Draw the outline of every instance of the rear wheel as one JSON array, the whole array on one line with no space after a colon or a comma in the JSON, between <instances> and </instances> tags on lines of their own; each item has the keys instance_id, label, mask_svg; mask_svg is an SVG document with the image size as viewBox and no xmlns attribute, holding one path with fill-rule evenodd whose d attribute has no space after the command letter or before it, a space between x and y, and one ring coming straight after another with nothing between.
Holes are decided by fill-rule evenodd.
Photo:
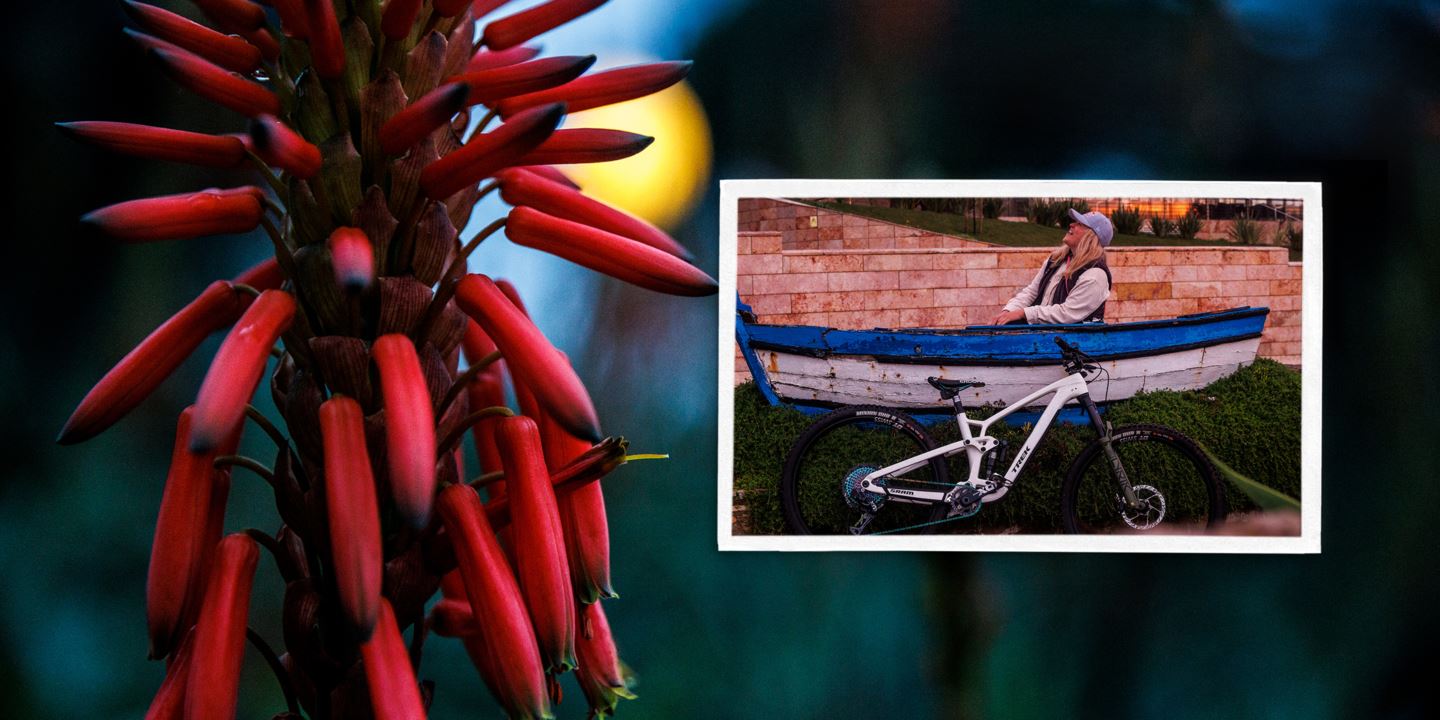
<instances>
[{"instance_id":1,"label":"rear wheel","mask_svg":"<svg viewBox=\"0 0 1440 720\"><path fill-rule=\"evenodd\" d=\"M948 508L945 504L911 503L894 496L882 496L859 489L860 481L873 471L935 448L936 442L916 420L896 410L870 406L844 407L820 418L797 439L786 460L780 484L781 505L789 530L796 534L849 534L866 513L874 515L861 534L894 532L931 533L939 526L926 524L943 519ZM935 458L902 476L883 480L892 488L943 492L949 488L944 458Z\"/></svg>"},{"instance_id":2,"label":"rear wheel","mask_svg":"<svg viewBox=\"0 0 1440 720\"><path fill-rule=\"evenodd\" d=\"M1062 486L1061 508L1066 531L1072 533L1118 533L1181 534L1202 532L1222 523L1226 514L1224 492L1212 465L1195 443L1178 431L1158 425L1132 425L1112 429L1112 445L1139 503L1139 508L1126 508L1112 462L1099 439L1087 445L1070 467Z\"/></svg>"}]
</instances>

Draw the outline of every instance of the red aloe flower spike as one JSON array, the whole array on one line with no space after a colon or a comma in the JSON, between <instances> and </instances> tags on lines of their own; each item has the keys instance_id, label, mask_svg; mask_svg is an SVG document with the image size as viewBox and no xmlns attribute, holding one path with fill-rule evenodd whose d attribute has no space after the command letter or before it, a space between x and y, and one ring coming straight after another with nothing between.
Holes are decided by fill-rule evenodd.
<instances>
[{"instance_id":1,"label":"red aloe flower spike","mask_svg":"<svg viewBox=\"0 0 1440 720\"><path fill-rule=\"evenodd\" d=\"M386 453L391 485L397 510L413 528L420 529L428 525L436 488L436 447L434 410L416 350L411 340L403 334L389 334L376 339L371 353L379 372L385 413Z\"/></svg>"},{"instance_id":2,"label":"red aloe flower spike","mask_svg":"<svg viewBox=\"0 0 1440 720\"><path fill-rule=\"evenodd\" d=\"M608 521L600 483L587 483L569 492L557 493L557 501L566 543L566 553L577 598L583 603L594 603L601 597L617 597L611 584ZM542 416L540 421L546 464L553 471L557 471L579 458L592 448L590 444L565 432L549 416Z\"/></svg>"},{"instance_id":3,"label":"red aloe flower spike","mask_svg":"<svg viewBox=\"0 0 1440 720\"><path fill-rule=\"evenodd\" d=\"M201 565L210 501L213 454L191 454L188 449L193 408L187 408L180 414L172 458L158 514L147 577L146 610L150 644L149 657L154 660L168 655L187 628L183 621L187 614L187 603L198 603L197 589L203 569Z\"/></svg>"},{"instance_id":4,"label":"red aloe flower spike","mask_svg":"<svg viewBox=\"0 0 1440 720\"><path fill-rule=\"evenodd\" d=\"M194 0L194 4L217 25L228 32L239 32L261 28L266 21L265 13L263 7L248 0Z\"/></svg>"},{"instance_id":5,"label":"red aloe flower spike","mask_svg":"<svg viewBox=\"0 0 1440 720\"><path fill-rule=\"evenodd\" d=\"M508 486L516 561L516 572L535 630L547 673L560 673L574 667L575 619L574 599L559 512L542 452L539 429L534 420L524 416L502 418L497 431Z\"/></svg>"},{"instance_id":6,"label":"red aloe flower spike","mask_svg":"<svg viewBox=\"0 0 1440 720\"><path fill-rule=\"evenodd\" d=\"M433 0L432 5L436 15L447 18L456 16L465 11L471 0Z\"/></svg>"},{"instance_id":7,"label":"red aloe flower spike","mask_svg":"<svg viewBox=\"0 0 1440 720\"><path fill-rule=\"evenodd\" d=\"M517 583L477 495L467 484L455 484L440 491L437 509L454 547L457 563L474 616L485 619L478 635L484 647L476 664L492 692L512 717L550 717L543 671L534 632Z\"/></svg>"},{"instance_id":8,"label":"red aloe flower spike","mask_svg":"<svg viewBox=\"0 0 1440 720\"><path fill-rule=\"evenodd\" d=\"M278 262L274 257L269 257L235 277L232 282L247 285L261 291L280 288L285 279Z\"/></svg>"},{"instance_id":9,"label":"red aloe flower spike","mask_svg":"<svg viewBox=\"0 0 1440 720\"><path fill-rule=\"evenodd\" d=\"M474 18L478 19L483 17L498 8L508 3L511 0L473 0L471 7L471 11Z\"/></svg>"},{"instance_id":10,"label":"red aloe flower spike","mask_svg":"<svg viewBox=\"0 0 1440 720\"><path fill-rule=\"evenodd\" d=\"M382 597L379 602L379 612L373 635L361 645L361 652L375 720L423 720L426 715L419 688L410 660L408 652L389 602Z\"/></svg>"},{"instance_id":11,"label":"red aloe flower spike","mask_svg":"<svg viewBox=\"0 0 1440 720\"><path fill-rule=\"evenodd\" d=\"M501 169L516 164L516 160L540 146L555 130L564 114L564 105L555 104L537 108L518 114L493 131L479 135L463 146L425 167L421 172L420 183L427 196L435 200L443 200Z\"/></svg>"},{"instance_id":12,"label":"red aloe flower spike","mask_svg":"<svg viewBox=\"0 0 1440 720\"><path fill-rule=\"evenodd\" d=\"M337 284L348 291L354 292L362 290L371 284L375 276L373 248L367 236L361 230L351 227L340 227L333 231L328 240Z\"/></svg>"},{"instance_id":13,"label":"red aloe flower spike","mask_svg":"<svg viewBox=\"0 0 1440 720\"><path fill-rule=\"evenodd\" d=\"M192 627L178 647L167 666L165 676L145 715L145 720L184 720L185 690L188 683L190 660L193 648L194 632Z\"/></svg>"},{"instance_id":14,"label":"red aloe flower spike","mask_svg":"<svg viewBox=\"0 0 1440 720\"><path fill-rule=\"evenodd\" d=\"M229 282L216 281L191 302L150 334L103 377L81 402L61 431L57 441L61 444L78 443L99 434L128 413L142 401L212 333L233 323L241 316L250 301L249 296L236 292Z\"/></svg>"},{"instance_id":15,"label":"red aloe flower spike","mask_svg":"<svg viewBox=\"0 0 1440 720\"><path fill-rule=\"evenodd\" d=\"M602 5L607 0L551 0L542 4L486 24L482 41L485 46L497 50L503 50L520 44L538 35L568 22Z\"/></svg>"},{"instance_id":16,"label":"red aloe flower spike","mask_svg":"<svg viewBox=\"0 0 1440 720\"><path fill-rule=\"evenodd\" d=\"M320 79L331 80L340 78L343 74L346 61L345 49L333 3L329 0L302 0L306 10L306 21L309 34L308 38L314 67Z\"/></svg>"},{"instance_id":17,"label":"red aloe flower spike","mask_svg":"<svg viewBox=\"0 0 1440 720\"><path fill-rule=\"evenodd\" d=\"M55 124L63 131L112 151L145 158L211 167L235 167L244 161L246 148L240 140L231 136L219 136L173 129L118 122L83 121Z\"/></svg>"},{"instance_id":18,"label":"red aloe flower spike","mask_svg":"<svg viewBox=\"0 0 1440 720\"><path fill-rule=\"evenodd\" d=\"M613 711L621 698L634 700L637 696L629 690L625 669L619 658L608 621L599 602L582 606L581 631L577 644L578 665L576 676L591 708L592 717L605 717Z\"/></svg>"},{"instance_id":19,"label":"red aloe flower spike","mask_svg":"<svg viewBox=\"0 0 1440 720\"><path fill-rule=\"evenodd\" d=\"M582 128L576 129L557 130L538 147L521 158L515 165L551 165L607 162L622 159L640 153L654 141L653 137L615 130Z\"/></svg>"},{"instance_id":20,"label":"red aloe flower spike","mask_svg":"<svg viewBox=\"0 0 1440 720\"><path fill-rule=\"evenodd\" d=\"M386 38L392 41L398 41L407 38L412 31L415 19L422 4L422 0L389 0L385 5L381 18L381 31Z\"/></svg>"},{"instance_id":21,"label":"red aloe flower spike","mask_svg":"<svg viewBox=\"0 0 1440 720\"><path fill-rule=\"evenodd\" d=\"M558 87L506 99L496 104L495 109L503 117L533 106L550 102L565 102L572 113L638 98L663 90L686 78L693 64L690 60L642 64L612 69L579 78Z\"/></svg>"},{"instance_id":22,"label":"red aloe flower spike","mask_svg":"<svg viewBox=\"0 0 1440 720\"><path fill-rule=\"evenodd\" d=\"M634 240L586 225L558 218L521 205L510 212L505 234L515 243L553 254L597 271L645 288L669 294L688 296L703 296L713 294L719 289L716 281L701 270L670 254Z\"/></svg>"},{"instance_id":23,"label":"red aloe flower spike","mask_svg":"<svg viewBox=\"0 0 1440 720\"><path fill-rule=\"evenodd\" d=\"M513 169L534 173L544 178L561 184L575 190L582 190L581 186L566 174L554 167L547 165L532 165L528 166L519 166Z\"/></svg>"},{"instance_id":24,"label":"red aloe flower spike","mask_svg":"<svg viewBox=\"0 0 1440 720\"><path fill-rule=\"evenodd\" d=\"M178 84L198 95L247 117L252 117L262 114L279 114L281 109L278 97L264 86L224 69L195 54L179 49L155 48L151 52L160 63L165 73Z\"/></svg>"},{"instance_id":25,"label":"red aloe flower spike","mask_svg":"<svg viewBox=\"0 0 1440 720\"><path fill-rule=\"evenodd\" d=\"M126 242L151 242L223 234L246 233L258 227L264 211L258 197L253 194L212 188L198 192L132 200L104 207L82 216L81 222L94 226L111 236Z\"/></svg>"},{"instance_id":26,"label":"red aloe flower spike","mask_svg":"<svg viewBox=\"0 0 1440 720\"><path fill-rule=\"evenodd\" d=\"M515 206L527 206L556 217L576 222L639 241L687 261L694 258L686 249L667 234L645 221L584 195L578 191L528 170L512 168L499 173L501 195L505 202Z\"/></svg>"},{"instance_id":27,"label":"red aloe flower spike","mask_svg":"<svg viewBox=\"0 0 1440 720\"><path fill-rule=\"evenodd\" d=\"M503 360L494 362L474 377L467 389L471 412L490 407L504 406L506 402L503 381ZM494 435L498 417L485 417L471 427L482 472L501 470L502 466ZM473 319L467 319L466 329L462 339L462 345L467 361L473 365L497 350L496 346ZM490 485L490 497L494 498L504 493L504 481L500 480Z\"/></svg>"},{"instance_id":28,"label":"red aloe flower spike","mask_svg":"<svg viewBox=\"0 0 1440 720\"><path fill-rule=\"evenodd\" d=\"M526 46L522 45L501 51L496 51L482 48L471 57L466 66L464 72L469 73L484 71L516 64L533 59L540 54L541 48L534 46Z\"/></svg>"},{"instance_id":29,"label":"red aloe flower spike","mask_svg":"<svg viewBox=\"0 0 1440 720\"><path fill-rule=\"evenodd\" d=\"M249 73L259 68L262 58L260 50L246 41L236 37L225 35L174 13L155 6L130 0L124 0L125 10L135 22L150 33L183 49L201 56L226 69L241 73Z\"/></svg>"},{"instance_id":30,"label":"red aloe flower spike","mask_svg":"<svg viewBox=\"0 0 1440 720\"><path fill-rule=\"evenodd\" d=\"M499 348L512 372L522 376L547 409L566 430L579 437L596 441L601 440L598 419L588 393L583 384L568 364L530 320L510 302L490 278L483 275L469 275L457 285L456 300L463 311L474 319Z\"/></svg>"},{"instance_id":31,"label":"red aloe flower spike","mask_svg":"<svg viewBox=\"0 0 1440 720\"><path fill-rule=\"evenodd\" d=\"M374 480L366 447L363 412L356 400L343 396L334 396L321 405L319 413L325 466L325 497L336 580L343 612L362 640L370 637L376 623L383 578L383 564L379 513Z\"/></svg>"},{"instance_id":32,"label":"red aloe flower spike","mask_svg":"<svg viewBox=\"0 0 1440 720\"><path fill-rule=\"evenodd\" d=\"M428 93L398 112L381 126L378 137L382 151L389 155L397 155L417 143L436 129L448 123L455 114L466 107L470 91L465 84L456 82L444 85Z\"/></svg>"},{"instance_id":33,"label":"red aloe flower spike","mask_svg":"<svg viewBox=\"0 0 1440 720\"><path fill-rule=\"evenodd\" d=\"M261 379L271 348L292 321L296 307L294 299L283 290L266 290L253 303L228 334L215 356L197 395L190 447L192 452L200 453L215 449L223 439L231 435L243 419L245 407Z\"/></svg>"},{"instance_id":34,"label":"red aloe flower spike","mask_svg":"<svg viewBox=\"0 0 1440 720\"><path fill-rule=\"evenodd\" d=\"M596 59L594 55L582 56L561 56L534 60L487 70L473 71L451 78L452 82L466 83L470 90L468 105L487 103L548 88L569 82L580 75L593 64ZM531 108L545 103L534 103Z\"/></svg>"},{"instance_id":35,"label":"red aloe flower spike","mask_svg":"<svg viewBox=\"0 0 1440 720\"><path fill-rule=\"evenodd\" d=\"M309 36L307 14L303 0L269 0L280 18L282 31L290 37L303 40Z\"/></svg>"},{"instance_id":36,"label":"red aloe flower spike","mask_svg":"<svg viewBox=\"0 0 1440 720\"><path fill-rule=\"evenodd\" d=\"M215 571L207 587L196 628L189 675L185 696L185 718L211 720L234 720L240 673L243 657L251 587L259 555L255 542L243 532L226 536L218 545Z\"/></svg>"},{"instance_id":37,"label":"red aloe flower spike","mask_svg":"<svg viewBox=\"0 0 1440 720\"><path fill-rule=\"evenodd\" d=\"M319 148L308 142L277 118L268 114L257 117L252 121L250 131L255 151L263 160L301 179L309 179L319 171L323 161Z\"/></svg>"}]
</instances>

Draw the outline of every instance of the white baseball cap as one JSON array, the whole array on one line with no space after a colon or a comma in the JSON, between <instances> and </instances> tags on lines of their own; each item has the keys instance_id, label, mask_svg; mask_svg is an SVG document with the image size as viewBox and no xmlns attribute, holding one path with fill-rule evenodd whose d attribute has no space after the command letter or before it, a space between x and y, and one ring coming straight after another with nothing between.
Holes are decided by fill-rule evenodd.
<instances>
[{"instance_id":1,"label":"white baseball cap","mask_svg":"<svg viewBox=\"0 0 1440 720\"><path fill-rule=\"evenodd\" d=\"M1112 240L1114 231L1112 223L1108 217L1097 211L1092 211L1081 214L1071 207L1069 214L1075 222L1079 223L1094 231L1102 247L1108 247Z\"/></svg>"}]
</instances>

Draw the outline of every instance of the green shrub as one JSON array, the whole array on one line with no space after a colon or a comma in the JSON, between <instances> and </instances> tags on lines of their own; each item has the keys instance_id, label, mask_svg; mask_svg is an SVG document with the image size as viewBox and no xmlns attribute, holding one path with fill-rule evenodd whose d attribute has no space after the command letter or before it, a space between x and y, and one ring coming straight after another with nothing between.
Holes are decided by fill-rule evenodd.
<instances>
[{"instance_id":1,"label":"green shrub","mask_svg":"<svg viewBox=\"0 0 1440 720\"><path fill-rule=\"evenodd\" d=\"M1114 425L1153 423L1170 426L1191 437L1236 471L1292 497L1300 499L1300 374L1263 357L1250 366L1199 391L1143 393L1129 400L1110 405L1105 416ZM747 507L748 516L740 532L770 534L786 532L776 489L791 444L815 418L790 409L769 407L752 382L735 388L735 476L736 503ZM1083 447L1095 438L1089 426L1057 425L1050 427L1012 490L1000 501L985 505L977 516L947 524L945 531L959 533L999 532L1014 528L1033 533L1060 532L1059 491L1066 470ZM993 428L994 436L1010 444L1010 455L997 468L1005 468L1032 428L1002 424ZM1227 497L1231 512L1253 510L1255 506L1243 492L1227 485ZM937 443L953 442L960 434L952 422L930 427ZM967 477L968 471L963 455L948 459L951 479ZM1096 397L1104 397L1103 381L1095 386Z\"/></svg>"},{"instance_id":2,"label":"green shrub","mask_svg":"<svg viewBox=\"0 0 1440 720\"><path fill-rule=\"evenodd\" d=\"M982 202L982 214L985 219L997 219L1002 215L1006 200L1005 198L984 198Z\"/></svg>"},{"instance_id":3,"label":"green shrub","mask_svg":"<svg viewBox=\"0 0 1440 720\"><path fill-rule=\"evenodd\" d=\"M1260 240L1260 225L1243 213L1236 216L1227 234L1231 241L1243 245L1258 245Z\"/></svg>"},{"instance_id":4,"label":"green shrub","mask_svg":"<svg viewBox=\"0 0 1440 720\"><path fill-rule=\"evenodd\" d=\"M1151 232L1157 237L1165 237L1174 235L1176 231L1175 223L1159 216L1152 216L1150 219Z\"/></svg>"},{"instance_id":5,"label":"green shrub","mask_svg":"<svg viewBox=\"0 0 1440 720\"><path fill-rule=\"evenodd\" d=\"M1142 223L1141 215L1138 210L1121 208L1111 212L1110 219L1117 234L1132 235L1138 234Z\"/></svg>"},{"instance_id":6,"label":"green shrub","mask_svg":"<svg viewBox=\"0 0 1440 720\"><path fill-rule=\"evenodd\" d=\"M1070 219L1067 211L1071 209L1080 214L1088 213L1091 208L1086 200L1073 198L1063 203L1064 207L1060 213L1059 222L1060 226L1064 227L1068 226Z\"/></svg>"},{"instance_id":7,"label":"green shrub","mask_svg":"<svg viewBox=\"0 0 1440 720\"><path fill-rule=\"evenodd\" d=\"M1187 239L1194 239L1202 227L1202 220L1199 214L1196 210L1192 209L1176 223L1176 231L1180 237Z\"/></svg>"},{"instance_id":8,"label":"green shrub","mask_svg":"<svg viewBox=\"0 0 1440 720\"><path fill-rule=\"evenodd\" d=\"M1061 201L1052 200L1041 198L1031 198L1028 205L1027 218L1032 223L1046 227L1056 227L1060 225L1060 219L1068 206Z\"/></svg>"}]
</instances>

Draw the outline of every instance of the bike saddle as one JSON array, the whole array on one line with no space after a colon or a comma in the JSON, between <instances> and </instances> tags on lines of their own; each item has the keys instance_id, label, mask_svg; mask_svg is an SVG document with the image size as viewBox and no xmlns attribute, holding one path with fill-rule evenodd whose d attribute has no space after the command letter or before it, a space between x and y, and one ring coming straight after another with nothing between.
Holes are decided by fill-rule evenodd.
<instances>
[{"instance_id":1,"label":"bike saddle","mask_svg":"<svg viewBox=\"0 0 1440 720\"><path fill-rule=\"evenodd\" d=\"M956 380L943 379L935 377L930 377L926 379L935 388L940 391L942 399L947 400L952 399L965 389L971 387L984 387L986 383L980 382L971 382Z\"/></svg>"}]
</instances>

